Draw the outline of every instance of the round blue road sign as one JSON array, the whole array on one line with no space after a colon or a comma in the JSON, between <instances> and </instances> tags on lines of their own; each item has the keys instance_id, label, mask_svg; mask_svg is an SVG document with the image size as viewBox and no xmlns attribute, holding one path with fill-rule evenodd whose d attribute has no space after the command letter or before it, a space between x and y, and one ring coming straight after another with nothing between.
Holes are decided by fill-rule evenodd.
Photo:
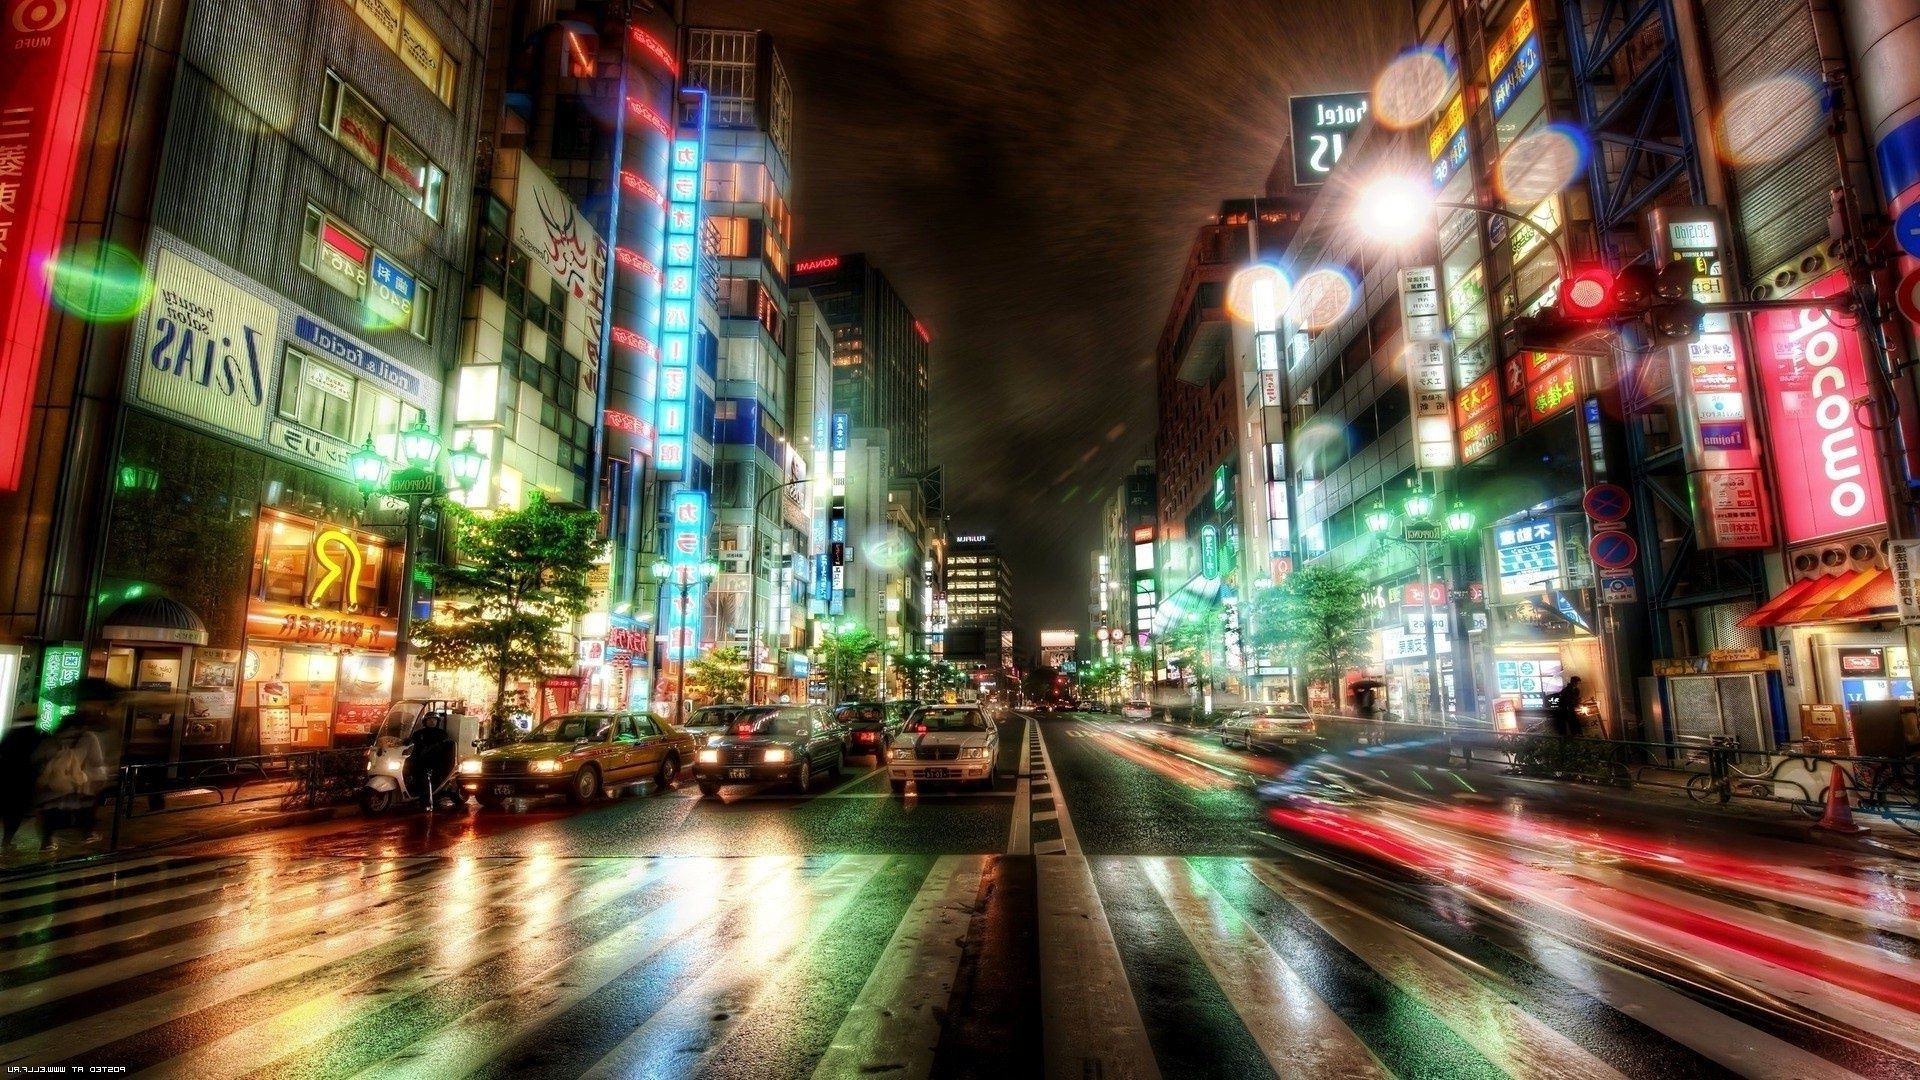
<instances>
[{"instance_id":1,"label":"round blue road sign","mask_svg":"<svg viewBox=\"0 0 1920 1080\"><path fill-rule=\"evenodd\" d=\"M1583 501L1585 513L1596 522L1609 523L1621 521L1627 516L1631 503L1629 494L1623 486L1610 483L1602 483L1594 486L1587 491Z\"/></svg>"},{"instance_id":2,"label":"round blue road sign","mask_svg":"<svg viewBox=\"0 0 1920 1080\"><path fill-rule=\"evenodd\" d=\"M1901 210L1895 222L1895 233L1898 245L1906 254L1920 259L1920 201Z\"/></svg>"},{"instance_id":3,"label":"round blue road sign","mask_svg":"<svg viewBox=\"0 0 1920 1080\"><path fill-rule=\"evenodd\" d=\"M1594 534L1589 545L1589 555L1595 566L1602 569L1623 569L1631 566L1637 556L1637 543L1625 532L1614 531Z\"/></svg>"}]
</instances>

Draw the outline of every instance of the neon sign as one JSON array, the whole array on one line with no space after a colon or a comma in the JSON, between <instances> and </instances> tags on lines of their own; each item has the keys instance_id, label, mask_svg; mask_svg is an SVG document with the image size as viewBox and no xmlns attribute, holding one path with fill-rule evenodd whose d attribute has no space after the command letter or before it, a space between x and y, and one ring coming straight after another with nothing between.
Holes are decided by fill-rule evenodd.
<instances>
[{"instance_id":1,"label":"neon sign","mask_svg":"<svg viewBox=\"0 0 1920 1080\"><path fill-rule=\"evenodd\" d=\"M92 89L106 0L71 0L61 3L22 2L9 3L4 28L9 77L0 81L0 201L0 490L14 491L19 485L49 309L40 281L59 244L65 224L78 155L85 138L83 126Z\"/></svg>"},{"instance_id":2,"label":"neon sign","mask_svg":"<svg viewBox=\"0 0 1920 1080\"><path fill-rule=\"evenodd\" d=\"M663 135L672 136L672 128L666 119L648 105L636 99L629 99L628 106L634 116Z\"/></svg>"},{"instance_id":3,"label":"neon sign","mask_svg":"<svg viewBox=\"0 0 1920 1080\"><path fill-rule=\"evenodd\" d=\"M698 272L698 229L700 217L700 179L703 163L707 112L705 92L687 91L699 95L691 136L675 138L670 149L665 253L660 314L660 372L655 419L656 441L655 464L663 475L682 475L687 467L691 402L695 278Z\"/></svg>"},{"instance_id":4,"label":"neon sign","mask_svg":"<svg viewBox=\"0 0 1920 1080\"><path fill-rule=\"evenodd\" d=\"M672 569L673 580L662 588L667 607L667 655L670 660L684 661L697 653L705 583L697 571L705 553L708 505L706 493L695 490L681 490L674 493L671 501L668 561Z\"/></svg>"},{"instance_id":5,"label":"neon sign","mask_svg":"<svg viewBox=\"0 0 1920 1080\"><path fill-rule=\"evenodd\" d=\"M800 262L795 265L794 270L796 274L803 274L834 269L840 265L841 260L839 256L829 256Z\"/></svg>"},{"instance_id":6,"label":"neon sign","mask_svg":"<svg viewBox=\"0 0 1920 1080\"><path fill-rule=\"evenodd\" d=\"M924 343L931 344L931 335L927 328L918 320L914 320L913 327L916 333Z\"/></svg>"},{"instance_id":7,"label":"neon sign","mask_svg":"<svg viewBox=\"0 0 1920 1080\"><path fill-rule=\"evenodd\" d=\"M659 189L645 179L629 171L622 170L621 177L623 186L629 191L639 197L664 207L665 196Z\"/></svg>"},{"instance_id":8,"label":"neon sign","mask_svg":"<svg viewBox=\"0 0 1920 1080\"><path fill-rule=\"evenodd\" d=\"M671 50L662 42L640 28L636 27L631 29L630 36L635 45L655 58L673 75L679 75L679 66Z\"/></svg>"},{"instance_id":9,"label":"neon sign","mask_svg":"<svg viewBox=\"0 0 1920 1080\"><path fill-rule=\"evenodd\" d=\"M352 610L356 608L364 570L364 559L359 547L351 536L339 529L327 529L318 533L312 545L314 560L326 570L315 582L307 597L308 606L320 606L330 589L344 577L346 581L341 597L343 609ZM329 548L337 548L347 553L347 564L345 568L329 554Z\"/></svg>"}]
</instances>

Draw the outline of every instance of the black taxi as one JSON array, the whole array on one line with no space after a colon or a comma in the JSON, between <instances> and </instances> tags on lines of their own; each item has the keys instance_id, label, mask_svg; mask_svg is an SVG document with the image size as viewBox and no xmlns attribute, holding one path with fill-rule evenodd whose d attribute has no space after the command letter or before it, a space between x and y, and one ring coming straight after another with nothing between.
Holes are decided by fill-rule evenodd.
<instances>
[{"instance_id":1,"label":"black taxi","mask_svg":"<svg viewBox=\"0 0 1920 1080\"><path fill-rule=\"evenodd\" d=\"M734 718L730 727L697 750L694 777L703 796L717 797L723 787L735 784L786 782L802 794L812 789L816 775L824 772L837 777L844 765L845 749L840 733L832 727L824 709L812 706L744 707Z\"/></svg>"}]
</instances>

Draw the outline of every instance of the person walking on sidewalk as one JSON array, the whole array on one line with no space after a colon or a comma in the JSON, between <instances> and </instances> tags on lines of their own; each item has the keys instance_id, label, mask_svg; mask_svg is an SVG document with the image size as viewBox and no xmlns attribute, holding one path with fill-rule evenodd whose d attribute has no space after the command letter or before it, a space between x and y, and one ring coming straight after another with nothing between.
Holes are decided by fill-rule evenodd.
<instances>
[{"instance_id":1,"label":"person walking on sidewalk","mask_svg":"<svg viewBox=\"0 0 1920 1080\"><path fill-rule=\"evenodd\" d=\"M35 805L37 771L36 752L45 738L37 726L37 712L29 705L20 709L12 719L10 728L0 740L0 816L4 816L4 848L10 850L20 826L32 815Z\"/></svg>"},{"instance_id":2,"label":"person walking on sidewalk","mask_svg":"<svg viewBox=\"0 0 1920 1080\"><path fill-rule=\"evenodd\" d=\"M1570 676L1563 687L1550 702L1552 724L1555 735L1565 738L1578 738L1582 733L1580 714L1580 676Z\"/></svg>"},{"instance_id":3,"label":"person walking on sidewalk","mask_svg":"<svg viewBox=\"0 0 1920 1080\"><path fill-rule=\"evenodd\" d=\"M56 733L42 742L35 755L39 768L36 787L36 807L39 812L42 851L54 848L54 834L61 828L72 827L80 830L87 841L94 840L95 811L106 768L100 740L91 728L92 713L76 713L65 718Z\"/></svg>"}]
</instances>

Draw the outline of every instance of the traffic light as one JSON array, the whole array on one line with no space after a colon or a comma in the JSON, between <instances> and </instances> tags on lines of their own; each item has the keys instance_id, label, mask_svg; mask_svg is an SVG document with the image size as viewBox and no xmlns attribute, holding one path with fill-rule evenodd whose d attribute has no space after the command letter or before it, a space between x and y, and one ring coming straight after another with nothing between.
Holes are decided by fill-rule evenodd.
<instances>
[{"instance_id":1,"label":"traffic light","mask_svg":"<svg viewBox=\"0 0 1920 1080\"><path fill-rule=\"evenodd\" d=\"M1653 285L1653 301L1647 312L1647 329L1650 342L1655 348L1698 340L1705 312L1704 306L1692 297L1693 283L1699 271L1691 259L1679 258L1669 262L1659 273Z\"/></svg>"},{"instance_id":2,"label":"traffic light","mask_svg":"<svg viewBox=\"0 0 1920 1080\"><path fill-rule=\"evenodd\" d=\"M1597 263L1576 266L1561 280L1555 306L1539 315L1514 319L1507 333L1508 349L1606 356L1614 352L1608 333L1631 321L1640 321L1649 341L1655 348L1697 340L1705 308L1691 297L1696 268L1690 260L1676 259L1657 271L1650 265L1636 263L1615 271Z\"/></svg>"}]
</instances>

